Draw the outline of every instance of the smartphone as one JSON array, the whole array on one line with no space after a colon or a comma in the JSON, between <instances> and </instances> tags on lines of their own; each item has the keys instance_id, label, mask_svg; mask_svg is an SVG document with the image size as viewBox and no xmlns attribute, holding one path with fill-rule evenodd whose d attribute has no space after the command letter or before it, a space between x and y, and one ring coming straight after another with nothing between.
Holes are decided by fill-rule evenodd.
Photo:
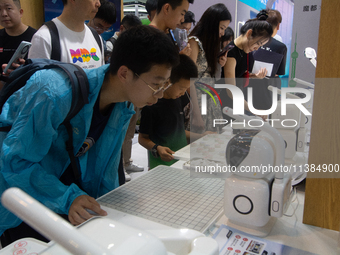
<instances>
[{"instance_id":1,"label":"smartphone","mask_svg":"<svg viewBox=\"0 0 340 255\"><path fill-rule=\"evenodd\" d=\"M184 29L179 29L178 34L178 38L179 38L178 42L180 50L180 51L184 49L187 46L188 42L187 31Z\"/></svg>"},{"instance_id":2,"label":"smartphone","mask_svg":"<svg viewBox=\"0 0 340 255\"><path fill-rule=\"evenodd\" d=\"M228 45L226 46L222 49L218 55L218 58L224 55L226 55L224 54L236 46L233 45Z\"/></svg>"},{"instance_id":3,"label":"smartphone","mask_svg":"<svg viewBox=\"0 0 340 255\"><path fill-rule=\"evenodd\" d=\"M31 47L31 43L26 41L22 41L18 47L4 70L4 73L7 73L8 69L12 66L12 63L17 63L19 58L24 58L28 52L29 48Z\"/></svg>"}]
</instances>

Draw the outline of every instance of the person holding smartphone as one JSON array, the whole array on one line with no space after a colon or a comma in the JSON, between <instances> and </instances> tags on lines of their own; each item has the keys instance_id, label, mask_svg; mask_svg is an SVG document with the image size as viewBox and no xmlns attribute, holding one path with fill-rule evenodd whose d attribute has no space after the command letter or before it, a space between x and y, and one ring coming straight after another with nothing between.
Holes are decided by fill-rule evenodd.
<instances>
[{"instance_id":1,"label":"person holding smartphone","mask_svg":"<svg viewBox=\"0 0 340 255\"><path fill-rule=\"evenodd\" d=\"M189 5L194 3L194 0L158 0L156 13L153 19L149 25L159 29L165 32L173 42L176 47L180 52L180 54L184 54L190 57L191 49L188 43L185 48L181 50L180 49L178 43L177 43L173 32L184 20L185 15L188 11Z\"/></svg>"},{"instance_id":2,"label":"person holding smartphone","mask_svg":"<svg viewBox=\"0 0 340 255\"><path fill-rule=\"evenodd\" d=\"M21 7L20 0L0 0L0 25L5 28L0 29L0 64L3 71L10 60L12 56L22 41L30 42L34 34L37 30L33 28L22 23L21 19L23 15L24 11ZM18 63L12 63L13 68L17 67L21 64L25 62L22 58ZM3 82L6 80L6 75L2 72L0 80ZM10 73L11 69L7 72ZM25 58L27 58L27 54Z\"/></svg>"},{"instance_id":3,"label":"person holding smartphone","mask_svg":"<svg viewBox=\"0 0 340 255\"><path fill-rule=\"evenodd\" d=\"M196 64L198 68L198 79L195 83L195 90L190 90L190 95L192 102L192 113L191 126L186 129L197 133L201 133L205 131L218 131L213 126L213 119L222 119L222 113L221 106L218 99L216 104L209 98L207 104L207 114L203 116L200 115L201 111L201 102L202 89L201 91L202 84L213 86L215 82L216 75L218 68L218 64L221 68L225 65L227 52L223 55L219 57L220 49L220 41L231 21L232 18L230 12L224 4L220 3L211 6L206 10L192 31L189 35L189 42L193 51L190 56Z\"/></svg>"}]
</instances>

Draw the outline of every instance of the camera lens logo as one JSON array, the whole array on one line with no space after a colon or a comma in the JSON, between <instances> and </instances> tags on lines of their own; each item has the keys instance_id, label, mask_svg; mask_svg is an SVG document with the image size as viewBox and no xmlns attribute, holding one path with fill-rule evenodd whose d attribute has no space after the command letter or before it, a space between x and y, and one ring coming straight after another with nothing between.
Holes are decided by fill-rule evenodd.
<instances>
[{"instance_id":1,"label":"camera lens logo","mask_svg":"<svg viewBox=\"0 0 340 255\"><path fill-rule=\"evenodd\" d=\"M21 54L24 54L28 51L29 47L30 46L26 46L22 49Z\"/></svg>"},{"instance_id":2,"label":"camera lens logo","mask_svg":"<svg viewBox=\"0 0 340 255\"><path fill-rule=\"evenodd\" d=\"M222 102L220 97L216 90L214 88L207 84L202 82L197 82L194 84L204 86L202 87L197 86L197 88L201 90L207 94L211 97L215 105L217 106L217 103L213 94L215 94L219 101L220 105L221 106L222 106ZM202 94L202 102L201 100L202 106L202 115L206 115L206 108L207 102L206 95L204 94ZM212 93L210 92L211 90L212 92Z\"/></svg>"}]
</instances>

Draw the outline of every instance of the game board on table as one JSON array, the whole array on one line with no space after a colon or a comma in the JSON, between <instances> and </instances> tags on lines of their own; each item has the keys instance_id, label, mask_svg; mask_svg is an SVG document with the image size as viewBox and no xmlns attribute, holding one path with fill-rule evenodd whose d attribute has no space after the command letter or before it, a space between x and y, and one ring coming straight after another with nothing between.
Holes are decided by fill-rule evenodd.
<instances>
[{"instance_id":1,"label":"game board on table","mask_svg":"<svg viewBox=\"0 0 340 255\"><path fill-rule=\"evenodd\" d=\"M179 228L190 228L204 233L223 212L224 181L217 178L190 178L190 171L173 168L166 166L158 166L146 174L127 183L101 197L97 200L100 204L116 210L124 212L172 227Z\"/></svg>"}]
</instances>

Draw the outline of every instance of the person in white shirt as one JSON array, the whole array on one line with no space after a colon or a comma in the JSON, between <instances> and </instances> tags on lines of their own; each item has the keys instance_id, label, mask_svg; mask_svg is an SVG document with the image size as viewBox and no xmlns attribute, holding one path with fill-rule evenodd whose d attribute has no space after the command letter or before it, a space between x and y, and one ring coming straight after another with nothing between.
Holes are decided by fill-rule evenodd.
<instances>
[{"instance_id":1,"label":"person in white shirt","mask_svg":"<svg viewBox=\"0 0 340 255\"><path fill-rule=\"evenodd\" d=\"M92 20L95 16L100 6L100 0L63 0L64 8L62 14L58 17L53 19L58 31L60 40L61 62L74 63L86 69L90 69L102 66L104 63L104 53L103 44L99 45L92 32L89 27L85 25L85 20ZM47 26L43 25L32 38L32 44L28 58L40 58L51 59L51 52L52 48L51 43L51 34Z\"/></svg>"}]
</instances>

